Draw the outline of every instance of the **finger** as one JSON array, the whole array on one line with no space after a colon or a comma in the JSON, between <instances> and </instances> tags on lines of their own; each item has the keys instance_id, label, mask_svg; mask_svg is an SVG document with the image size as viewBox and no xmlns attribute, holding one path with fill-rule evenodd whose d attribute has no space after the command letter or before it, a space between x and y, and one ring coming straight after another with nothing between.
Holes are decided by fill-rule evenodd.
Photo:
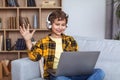
<instances>
[{"instance_id":1,"label":"finger","mask_svg":"<svg viewBox=\"0 0 120 80\"><path fill-rule=\"evenodd\" d=\"M25 26L23 23L23 31L26 31Z\"/></svg>"},{"instance_id":2,"label":"finger","mask_svg":"<svg viewBox=\"0 0 120 80\"><path fill-rule=\"evenodd\" d=\"M34 29L31 34L33 35L34 34L36 30Z\"/></svg>"},{"instance_id":3,"label":"finger","mask_svg":"<svg viewBox=\"0 0 120 80\"><path fill-rule=\"evenodd\" d=\"M20 32L23 37L24 33L21 29L20 31Z\"/></svg>"},{"instance_id":4,"label":"finger","mask_svg":"<svg viewBox=\"0 0 120 80\"><path fill-rule=\"evenodd\" d=\"M23 33L24 32L22 27L20 25L20 33Z\"/></svg>"},{"instance_id":5,"label":"finger","mask_svg":"<svg viewBox=\"0 0 120 80\"><path fill-rule=\"evenodd\" d=\"M27 28L28 32L29 30L30 25L28 23Z\"/></svg>"},{"instance_id":6,"label":"finger","mask_svg":"<svg viewBox=\"0 0 120 80\"><path fill-rule=\"evenodd\" d=\"M20 27L19 27L21 31L22 29L21 25Z\"/></svg>"},{"instance_id":7,"label":"finger","mask_svg":"<svg viewBox=\"0 0 120 80\"><path fill-rule=\"evenodd\" d=\"M23 31L20 30L21 35L23 35Z\"/></svg>"}]
</instances>

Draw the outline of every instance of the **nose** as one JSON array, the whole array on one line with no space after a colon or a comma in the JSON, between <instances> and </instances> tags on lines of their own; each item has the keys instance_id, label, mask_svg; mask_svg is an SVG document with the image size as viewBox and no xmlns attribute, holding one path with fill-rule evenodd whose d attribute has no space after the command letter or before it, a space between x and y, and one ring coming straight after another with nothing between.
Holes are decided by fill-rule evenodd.
<instances>
[{"instance_id":1,"label":"nose","mask_svg":"<svg viewBox=\"0 0 120 80\"><path fill-rule=\"evenodd\" d=\"M59 29L62 29L62 26L60 24Z\"/></svg>"},{"instance_id":2,"label":"nose","mask_svg":"<svg viewBox=\"0 0 120 80\"><path fill-rule=\"evenodd\" d=\"M64 29L65 27L66 26L59 25L59 29Z\"/></svg>"}]
</instances>

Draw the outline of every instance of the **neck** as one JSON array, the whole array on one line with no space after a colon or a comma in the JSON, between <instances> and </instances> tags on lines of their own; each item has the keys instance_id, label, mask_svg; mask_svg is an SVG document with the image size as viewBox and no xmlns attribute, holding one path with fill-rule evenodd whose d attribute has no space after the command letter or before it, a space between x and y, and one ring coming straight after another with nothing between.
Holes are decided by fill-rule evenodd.
<instances>
[{"instance_id":1,"label":"neck","mask_svg":"<svg viewBox=\"0 0 120 80\"><path fill-rule=\"evenodd\" d=\"M51 37L56 38L61 38L61 35L57 35L51 34Z\"/></svg>"}]
</instances>

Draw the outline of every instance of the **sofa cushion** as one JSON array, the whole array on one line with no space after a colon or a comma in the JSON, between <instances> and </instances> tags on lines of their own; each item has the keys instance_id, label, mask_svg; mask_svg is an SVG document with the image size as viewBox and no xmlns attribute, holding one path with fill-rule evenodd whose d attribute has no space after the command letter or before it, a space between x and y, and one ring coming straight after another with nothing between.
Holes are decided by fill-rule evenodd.
<instances>
[{"instance_id":1,"label":"sofa cushion","mask_svg":"<svg viewBox=\"0 0 120 80\"><path fill-rule=\"evenodd\" d=\"M41 78L34 78L36 79L31 79L34 80L45 80Z\"/></svg>"},{"instance_id":2,"label":"sofa cushion","mask_svg":"<svg viewBox=\"0 0 120 80\"><path fill-rule=\"evenodd\" d=\"M19 59L12 61L11 65L12 63L12 72L11 70L12 74L12 80L30 80L36 78L40 78L40 72L38 62L34 62L27 58L21 58L23 59Z\"/></svg>"}]
</instances>

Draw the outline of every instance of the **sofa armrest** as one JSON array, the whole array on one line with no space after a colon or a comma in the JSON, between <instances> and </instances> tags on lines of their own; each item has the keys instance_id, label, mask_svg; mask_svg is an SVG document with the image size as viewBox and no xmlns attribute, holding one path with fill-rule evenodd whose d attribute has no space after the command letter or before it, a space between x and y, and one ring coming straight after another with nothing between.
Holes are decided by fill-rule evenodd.
<instances>
[{"instance_id":1,"label":"sofa armrest","mask_svg":"<svg viewBox=\"0 0 120 80\"><path fill-rule=\"evenodd\" d=\"M37 78L41 77L40 76L39 63L38 62L34 62L32 61L28 58L23 58L15 60L14 59L11 63L11 66L12 80L31 80Z\"/></svg>"}]
</instances>

